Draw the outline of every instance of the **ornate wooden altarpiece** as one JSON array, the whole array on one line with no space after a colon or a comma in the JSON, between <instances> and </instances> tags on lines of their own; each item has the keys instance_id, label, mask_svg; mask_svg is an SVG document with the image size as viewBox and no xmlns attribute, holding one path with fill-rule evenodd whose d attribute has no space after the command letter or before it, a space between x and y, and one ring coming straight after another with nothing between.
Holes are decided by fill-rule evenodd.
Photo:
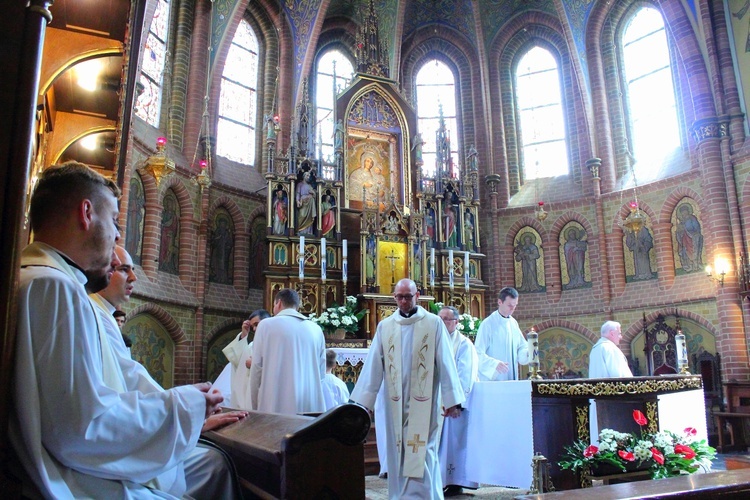
<instances>
[{"instance_id":1,"label":"ornate wooden altarpiece","mask_svg":"<svg viewBox=\"0 0 750 500\"><path fill-rule=\"evenodd\" d=\"M276 134L281 128L278 119L266 116L268 204L267 233L269 261L264 273L266 305L269 309L277 291L290 286L300 293L302 313L321 313L332 304L341 304L346 295L357 295L368 314L361 326L359 338L372 338L377 322L396 309L391 295L395 282L408 276L418 284L423 305L432 298L481 317L484 310L483 256L479 236L478 170L475 149L471 148L463 165L455 165L451 156L450 137L442 116L435 140L437 161L434 175L423 175L422 138L418 133L416 111L399 91L397 82L389 79L386 49L379 42L377 19L371 2L358 36L357 71L350 85L336 96L333 160L323 160L315 145L314 112L306 82L292 125L292 144L285 155L276 154ZM304 249L299 247L304 236Z\"/></svg>"}]
</instances>

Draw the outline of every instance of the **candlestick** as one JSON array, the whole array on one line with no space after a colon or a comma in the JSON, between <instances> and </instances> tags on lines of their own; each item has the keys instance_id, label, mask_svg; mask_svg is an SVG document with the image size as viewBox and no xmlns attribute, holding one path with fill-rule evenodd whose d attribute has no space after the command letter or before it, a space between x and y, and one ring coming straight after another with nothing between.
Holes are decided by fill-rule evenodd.
<instances>
[{"instance_id":1,"label":"candlestick","mask_svg":"<svg viewBox=\"0 0 750 500\"><path fill-rule=\"evenodd\" d=\"M321 280L324 281L326 280L326 240L323 236L320 243L321 259Z\"/></svg>"},{"instance_id":2,"label":"candlestick","mask_svg":"<svg viewBox=\"0 0 750 500\"><path fill-rule=\"evenodd\" d=\"M527 345L529 360L529 379L542 379L542 376L538 374L539 364L538 341L538 335L533 326L527 335Z\"/></svg>"},{"instance_id":3,"label":"candlestick","mask_svg":"<svg viewBox=\"0 0 750 500\"><path fill-rule=\"evenodd\" d=\"M464 286L466 291L468 292L470 287L470 283L469 260L469 252L467 251L468 252L464 252Z\"/></svg>"},{"instance_id":4,"label":"candlestick","mask_svg":"<svg viewBox=\"0 0 750 500\"><path fill-rule=\"evenodd\" d=\"M453 250L449 250L448 259L449 281L449 287L452 291L454 288L454 259Z\"/></svg>"},{"instance_id":5,"label":"candlestick","mask_svg":"<svg viewBox=\"0 0 750 500\"><path fill-rule=\"evenodd\" d=\"M299 246L299 279L304 281L304 271L305 249L305 237L300 235Z\"/></svg>"}]
</instances>

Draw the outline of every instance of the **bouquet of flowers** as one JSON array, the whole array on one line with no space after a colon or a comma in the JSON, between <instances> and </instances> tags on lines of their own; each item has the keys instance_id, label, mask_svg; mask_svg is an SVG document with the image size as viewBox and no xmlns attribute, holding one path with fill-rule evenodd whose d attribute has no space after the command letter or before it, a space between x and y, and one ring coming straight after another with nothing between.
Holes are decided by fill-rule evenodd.
<instances>
[{"instance_id":1,"label":"bouquet of flowers","mask_svg":"<svg viewBox=\"0 0 750 500\"><path fill-rule=\"evenodd\" d=\"M366 310L354 311L357 303L357 298L353 296L347 296L344 305L340 306L334 304L328 308L319 316L313 313L308 318L320 326L325 332L331 333L337 329L342 329L349 333L357 333L359 328L358 325L359 321L365 314Z\"/></svg>"},{"instance_id":2,"label":"bouquet of flowers","mask_svg":"<svg viewBox=\"0 0 750 500\"><path fill-rule=\"evenodd\" d=\"M706 471L710 470L712 460L715 456L715 450L707 444L705 439L699 440L695 438L697 431L691 427L686 428L681 437L669 431L660 431L656 433L644 433L644 426L649 422L640 410L633 410L633 417L641 429L640 435L618 432L611 429L603 429L600 433L598 447L579 440L566 448L564 459L557 463L561 468L588 473L597 464L609 464L625 472L627 463L637 463L638 467L646 463L653 479L657 479L686 474L691 474L701 469Z\"/></svg>"},{"instance_id":3,"label":"bouquet of flowers","mask_svg":"<svg viewBox=\"0 0 750 500\"><path fill-rule=\"evenodd\" d=\"M459 314L459 319L456 327L458 331L469 338L473 342L475 341L481 320L467 313ZM444 306L443 302L429 302L429 311L437 315Z\"/></svg>"}]
</instances>

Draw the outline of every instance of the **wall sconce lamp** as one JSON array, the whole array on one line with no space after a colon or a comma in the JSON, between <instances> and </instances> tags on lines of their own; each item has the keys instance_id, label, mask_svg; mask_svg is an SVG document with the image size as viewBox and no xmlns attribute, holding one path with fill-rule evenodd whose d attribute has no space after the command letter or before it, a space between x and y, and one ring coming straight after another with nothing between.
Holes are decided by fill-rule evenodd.
<instances>
[{"instance_id":1,"label":"wall sconce lamp","mask_svg":"<svg viewBox=\"0 0 750 500\"><path fill-rule=\"evenodd\" d=\"M712 275L712 270L710 266L705 267L706 276L713 281L719 283L719 285L723 287L725 277L727 273L725 269L721 269L717 274L717 276Z\"/></svg>"}]
</instances>

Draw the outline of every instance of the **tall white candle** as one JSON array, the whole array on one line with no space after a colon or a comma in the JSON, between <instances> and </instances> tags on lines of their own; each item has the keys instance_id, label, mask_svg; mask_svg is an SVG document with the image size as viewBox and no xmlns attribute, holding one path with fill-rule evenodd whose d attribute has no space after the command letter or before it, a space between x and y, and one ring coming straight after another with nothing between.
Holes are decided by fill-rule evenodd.
<instances>
[{"instance_id":1,"label":"tall white candle","mask_svg":"<svg viewBox=\"0 0 750 500\"><path fill-rule=\"evenodd\" d=\"M300 235L299 246L299 278L300 280L304 279L304 271L305 249L305 237Z\"/></svg>"},{"instance_id":2,"label":"tall white candle","mask_svg":"<svg viewBox=\"0 0 750 500\"><path fill-rule=\"evenodd\" d=\"M342 242L342 255L344 258L348 257L348 242L345 238Z\"/></svg>"},{"instance_id":3,"label":"tall white candle","mask_svg":"<svg viewBox=\"0 0 750 500\"><path fill-rule=\"evenodd\" d=\"M538 336L533 327L527 336L527 346L529 357L529 363L538 363L539 359L538 346Z\"/></svg>"},{"instance_id":4,"label":"tall white candle","mask_svg":"<svg viewBox=\"0 0 750 500\"><path fill-rule=\"evenodd\" d=\"M435 249L431 247L430 252L430 287L434 289L435 283Z\"/></svg>"},{"instance_id":5,"label":"tall white candle","mask_svg":"<svg viewBox=\"0 0 750 500\"><path fill-rule=\"evenodd\" d=\"M327 261L326 252L326 240L323 236L320 243L321 259L321 280L326 280L326 259Z\"/></svg>"},{"instance_id":6,"label":"tall white candle","mask_svg":"<svg viewBox=\"0 0 750 500\"><path fill-rule=\"evenodd\" d=\"M454 285L454 260L453 249L449 250L448 259L449 284L449 288L453 291Z\"/></svg>"},{"instance_id":7,"label":"tall white candle","mask_svg":"<svg viewBox=\"0 0 750 500\"><path fill-rule=\"evenodd\" d=\"M469 259L469 252L467 251L468 252L464 252L464 286L466 291L468 292L469 290L470 279L469 264L470 264Z\"/></svg>"}]
</instances>

